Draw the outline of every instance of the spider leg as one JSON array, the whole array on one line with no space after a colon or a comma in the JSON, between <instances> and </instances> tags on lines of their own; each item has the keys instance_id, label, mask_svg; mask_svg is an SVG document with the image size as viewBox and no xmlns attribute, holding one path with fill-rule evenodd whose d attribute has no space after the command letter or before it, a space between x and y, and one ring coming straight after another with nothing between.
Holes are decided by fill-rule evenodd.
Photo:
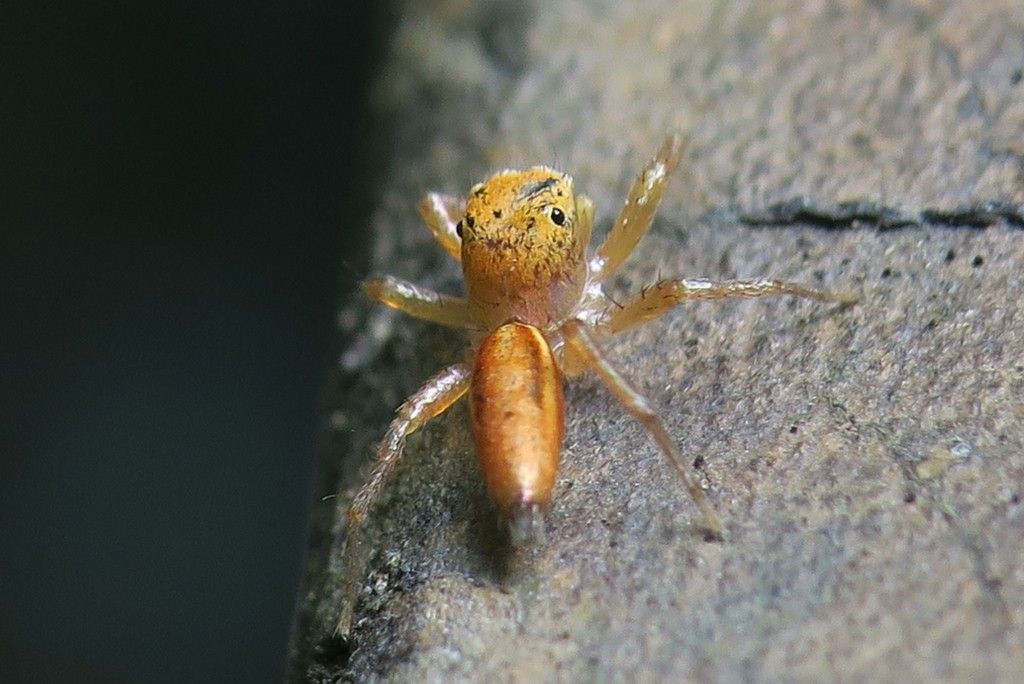
<instances>
[{"instance_id":1,"label":"spider leg","mask_svg":"<svg viewBox=\"0 0 1024 684\"><path fill-rule=\"evenodd\" d=\"M577 240L584 250L589 246L592 234L594 218L594 205L591 199L587 196L583 194L577 194L575 200L576 206Z\"/></svg>"},{"instance_id":2,"label":"spider leg","mask_svg":"<svg viewBox=\"0 0 1024 684\"><path fill-rule=\"evenodd\" d=\"M641 172L633 184L625 204L607 237L590 261L590 273L598 280L607 278L615 273L649 229L671 174L678 163L683 142L678 133L667 137L656 155Z\"/></svg>"},{"instance_id":3,"label":"spider leg","mask_svg":"<svg viewBox=\"0 0 1024 684\"><path fill-rule=\"evenodd\" d=\"M390 307L401 311L411 316L450 327L478 328L477 309L466 299L438 293L434 291L392 276L380 277L363 282L363 288L368 296Z\"/></svg>"},{"instance_id":4,"label":"spider leg","mask_svg":"<svg viewBox=\"0 0 1024 684\"><path fill-rule=\"evenodd\" d=\"M457 198L432 192L424 196L418 205L420 215L442 248L457 261L461 261L461 239L456 230L456 226L463 212L463 202Z\"/></svg>"},{"instance_id":5,"label":"spider leg","mask_svg":"<svg viewBox=\"0 0 1024 684\"><path fill-rule=\"evenodd\" d=\"M402 454L407 436L446 410L465 393L469 385L471 370L466 364L455 364L444 369L431 378L399 407L378 448L376 462L368 479L354 499L347 513L348 522L346 543L343 553L343 604L336 631L342 637L348 636L350 629L363 566L360 548L362 525L388 477L392 473Z\"/></svg>"},{"instance_id":6,"label":"spider leg","mask_svg":"<svg viewBox=\"0 0 1024 684\"><path fill-rule=\"evenodd\" d=\"M642 292L611 312L605 328L613 334L658 318L679 304L690 300L711 300L731 298L748 298L769 295L789 295L850 305L857 301L857 297L851 293L829 292L779 280L769 279L713 281L703 279L667 279L645 288Z\"/></svg>"},{"instance_id":7,"label":"spider leg","mask_svg":"<svg viewBox=\"0 0 1024 684\"><path fill-rule=\"evenodd\" d=\"M586 330L583 323L572 320L563 327L568 351L578 357L577 362L594 370L608 388L631 414L651 433L661 450L678 472L689 494L702 513L706 529L716 538L723 539L725 531L705 493L689 473L685 462L665 428L660 418L648 401L619 370L611 364Z\"/></svg>"}]
</instances>

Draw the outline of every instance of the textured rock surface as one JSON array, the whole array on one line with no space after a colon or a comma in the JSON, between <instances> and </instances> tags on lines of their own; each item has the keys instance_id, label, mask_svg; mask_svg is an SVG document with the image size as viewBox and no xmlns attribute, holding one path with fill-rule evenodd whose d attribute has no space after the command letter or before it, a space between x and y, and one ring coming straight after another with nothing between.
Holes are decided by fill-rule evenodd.
<instances>
[{"instance_id":1,"label":"textured rock surface","mask_svg":"<svg viewBox=\"0 0 1024 684\"><path fill-rule=\"evenodd\" d=\"M863 302L848 311L786 299L695 305L609 343L609 351L661 411L684 453L700 458L700 473L731 536L727 543L705 543L696 530L697 512L649 438L590 376L567 387L568 437L546 545L529 552L509 553L479 480L462 404L410 440L405 461L383 497L368 532L374 548L360 605L354 652L328 638L338 602L338 563L345 496L320 509L294 662L296 679L678 680L881 679L1011 680L1019 676L1024 646L1024 230L1003 219L984 229L923 224L883 231L859 221L835 231L803 224L754 229L737 217L798 196L825 208L864 199L912 214L993 200L1024 204L1024 10L1019 1L778 3L654 0L637 11L615 2L409 3L377 95L393 126L387 176L382 180L373 268L457 292L458 273L418 223L414 202L427 188L459 193L497 167L549 162L570 172L598 206L599 227L607 227L637 170L671 128L689 133L692 142L651 233L615 283L615 293L632 293L661 274L720 277L769 275L863 293ZM352 494L394 406L435 369L460 357L460 336L357 303L342 313L343 327L362 330L342 360L334 447L344 470L341 491Z\"/></svg>"}]
</instances>

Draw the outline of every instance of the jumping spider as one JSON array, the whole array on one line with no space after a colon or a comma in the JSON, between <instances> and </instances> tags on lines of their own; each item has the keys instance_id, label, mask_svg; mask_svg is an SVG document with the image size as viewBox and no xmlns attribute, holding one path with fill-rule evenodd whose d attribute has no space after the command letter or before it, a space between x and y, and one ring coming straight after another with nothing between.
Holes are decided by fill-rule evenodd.
<instances>
[{"instance_id":1,"label":"jumping spider","mask_svg":"<svg viewBox=\"0 0 1024 684\"><path fill-rule=\"evenodd\" d=\"M703 515L704 525L711 536L722 538L725 530L703 490L689 473L685 461L646 398L609 361L594 340L594 333L613 334L656 319L684 301L785 294L847 304L856 298L771 279L740 280L664 279L618 306L602 291L602 284L616 272L647 231L680 155L681 139L672 134L640 174L607 238L592 256L587 255L594 215L592 200L574 192L572 177L545 166L503 171L474 186L465 201L431 192L419 203L420 214L444 250L461 263L467 292L465 298L441 294L392 277L369 280L364 287L370 297L415 317L470 331L474 341L466 360L439 371L400 406L381 443L373 471L348 510L348 535L344 556L344 602L337 632L346 636L350 628L361 567L358 550L361 524L402 454L406 437L468 393L476 452L490 497L508 525L513 543L543 536L543 513L551 501L564 433L562 378L593 370L624 406L651 433Z\"/></svg>"}]
</instances>

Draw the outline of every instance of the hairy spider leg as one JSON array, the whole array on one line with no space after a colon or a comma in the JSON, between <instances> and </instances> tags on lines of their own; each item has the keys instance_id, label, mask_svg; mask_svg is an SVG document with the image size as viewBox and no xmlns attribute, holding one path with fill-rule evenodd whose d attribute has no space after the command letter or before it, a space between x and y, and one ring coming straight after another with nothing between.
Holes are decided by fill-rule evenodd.
<instances>
[{"instance_id":1,"label":"hairy spider leg","mask_svg":"<svg viewBox=\"0 0 1024 684\"><path fill-rule=\"evenodd\" d=\"M455 364L444 369L432 377L404 402L399 408L378 448L376 461L370 476L358 493L348 511L348 526L343 558L343 605L336 631L343 638L349 633L362 572L360 545L362 524L385 482L396 466L403 452L407 437L433 418L441 414L466 393L470 383L471 369L467 364Z\"/></svg>"},{"instance_id":2,"label":"hairy spider leg","mask_svg":"<svg viewBox=\"0 0 1024 684\"><path fill-rule=\"evenodd\" d=\"M579 244L589 247L592 235L595 213L593 201L586 194L578 193L575 197L576 218Z\"/></svg>"},{"instance_id":3,"label":"hairy spider leg","mask_svg":"<svg viewBox=\"0 0 1024 684\"><path fill-rule=\"evenodd\" d=\"M724 539L725 531L706 494L689 473L685 462L665 428L659 416L647 400L618 369L614 367L591 337L582 322L572 320L563 327L568 352L577 356L579 360L573 362L593 369L606 386L632 415L651 433L661 450L679 474L691 498L701 511L707 531L717 539Z\"/></svg>"},{"instance_id":4,"label":"hairy spider leg","mask_svg":"<svg viewBox=\"0 0 1024 684\"><path fill-rule=\"evenodd\" d=\"M478 309L467 299L438 293L405 280L389 276L366 280L362 285L366 294L373 299L416 318L451 327L464 328L478 328Z\"/></svg>"},{"instance_id":5,"label":"hairy spider leg","mask_svg":"<svg viewBox=\"0 0 1024 684\"><path fill-rule=\"evenodd\" d=\"M672 172L678 164L684 140L677 134L672 134L666 138L658 152L638 176L617 219L605 240L591 259L589 265L591 275L601 281L614 274L648 231Z\"/></svg>"},{"instance_id":6,"label":"hairy spider leg","mask_svg":"<svg viewBox=\"0 0 1024 684\"><path fill-rule=\"evenodd\" d=\"M773 279L734 280L716 281L701 279L665 279L647 287L639 294L626 301L620 308L613 310L603 327L613 334L659 318L681 303L694 300L714 300L732 298L749 298L770 295L789 295L850 305L857 301L857 297L850 293L835 293Z\"/></svg>"},{"instance_id":7,"label":"hairy spider leg","mask_svg":"<svg viewBox=\"0 0 1024 684\"><path fill-rule=\"evenodd\" d=\"M431 192L423 197L418 206L420 215L442 248L457 262L461 262L461 239L457 231L457 224L464 209L464 204L462 200L447 195Z\"/></svg>"}]
</instances>

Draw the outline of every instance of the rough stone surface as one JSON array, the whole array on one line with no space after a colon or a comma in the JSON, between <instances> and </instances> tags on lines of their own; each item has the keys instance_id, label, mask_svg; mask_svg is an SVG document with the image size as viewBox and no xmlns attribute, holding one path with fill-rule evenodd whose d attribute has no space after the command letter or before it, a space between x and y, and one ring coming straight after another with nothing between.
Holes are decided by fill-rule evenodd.
<instances>
[{"instance_id":1,"label":"rough stone surface","mask_svg":"<svg viewBox=\"0 0 1024 684\"><path fill-rule=\"evenodd\" d=\"M414 202L428 188L458 194L496 168L546 162L568 171L597 204L599 230L608 227L638 169L672 128L689 134L691 142L653 230L614 284L613 293L629 294L662 274L719 277L770 275L863 294L849 311L791 298L694 305L607 343L608 351L660 409L683 452L692 456L731 538L710 544L697 533L698 513L647 435L590 376L568 386L567 442L545 546L515 553L508 550L480 481L462 404L415 436L367 531L373 550L360 603L354 650L329 638L340 598L338 560L346 506L395 405L436 369L461 357L461 336L356 302L341 313L342 327L360 332L341 360L333 449L344 473L338 497L317 510L310 572L295 644L294 677L312 680L452 681L1019 680L1024 645L1024 230L1004 219L985 229L920 224L887 231L856 221L841 231L801 224L754 228L737 217L800 196L823 208L865 199L914 215L990 201L1024 204L1024 7L1018 0L789 2L653 0L643 4L574 0L538 3L409 2L375 97L389 124L388 170L380 185L374 269L458 292L458 272L418 223Z\"/></svg>"}]
</instances>

